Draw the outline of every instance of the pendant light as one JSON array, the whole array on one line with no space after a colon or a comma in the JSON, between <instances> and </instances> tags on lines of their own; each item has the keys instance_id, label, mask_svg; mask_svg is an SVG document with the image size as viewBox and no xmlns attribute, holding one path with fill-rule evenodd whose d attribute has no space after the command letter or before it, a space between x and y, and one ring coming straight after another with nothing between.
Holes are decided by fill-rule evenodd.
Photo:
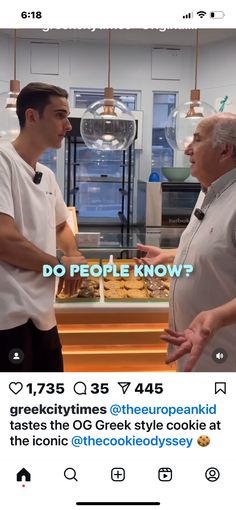
<instances>
[{"instance_id":1,"label":"pendant light","mask_svg":"<svg viewBox=\"0 0 236 510\"><path fill-rule=\"evenodd\" d=\"M110 85L111 51L111 29L109 29L108 34L108 85L104 90L104 99L97 101L88 107L82 116L80 129L82 138L87 147L98 150L123 150L128 148L134 140L136 132L136 124L133 116L123 103L114 99L113 94L113 89Z\"/></svg>"},{"instance_id":2,"label":"pendant light","mask_svg":"<svg viewBox=\"0 0 236 510\"><path fill-rule=\"evenodd\" d=\"M171 111L167 120L165 131L165 135L168 142L171 147L176 150L184 150L192 140L195 129L201 119L215 114L216 110L209 104L201 101L200 96L200 89L197 88L198 67L199 47L199 31L197 28L196 32L195 55L195 88L191 90L190 97L190 101L184 103Z\"/></svg>"},{"instance_id":3,"label":"pendant light","mask_svg":"<svg viewBox=\"0 0 236 510\"><path fill-rule=\"evenodd\" d=\"M10 81L10 88L5 105L0 113L0 141L4 140L10 141L14 140L18 135L20 130L18 118L16 114L16 100L18 95L20 91L20 81L16 79L16 30L14 30L14 54L13 61L14 75L14 79Z\"/></svg>"},{"instance_id":4,"label":"pendant light","mask_svg":"<svg viewBox=\"0 0 236 510\"><path fill-rule=\"evenodd\" d=\"M16 100L18 95L20 91L20 81L16 79L16 30L14 30L14 55L13 59L14 79L10 81L10 91L9 91L5 107L8 109L16 109Z\"/></svg>"}]
</instances>

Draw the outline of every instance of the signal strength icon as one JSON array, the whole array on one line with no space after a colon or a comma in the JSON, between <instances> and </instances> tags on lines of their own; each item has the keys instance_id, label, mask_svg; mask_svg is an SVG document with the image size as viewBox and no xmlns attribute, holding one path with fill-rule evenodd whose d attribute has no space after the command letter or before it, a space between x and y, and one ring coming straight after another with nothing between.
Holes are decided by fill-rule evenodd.
<instances>
[{"instance_id":1,"label":"signal strength icon","mask_svg":"<svg viewBox=\"0 0 236 510\"><path fill-rule=\"evenodd\" d=\"M207 13L204 11L198 11L197 14L200 18L203 18Z\"/></svg>"},{"instance_id":2,"label":"signal strength icon","mask_svg":"<svg viewBox=\"0 0 236 510\"><path fill-rule=\"evenodd\" d=\"M188 18L188 19L193 17L193 12L189 12L191 13L188 13L182 17L185 19Z\"/></svg>"}]
</instances>

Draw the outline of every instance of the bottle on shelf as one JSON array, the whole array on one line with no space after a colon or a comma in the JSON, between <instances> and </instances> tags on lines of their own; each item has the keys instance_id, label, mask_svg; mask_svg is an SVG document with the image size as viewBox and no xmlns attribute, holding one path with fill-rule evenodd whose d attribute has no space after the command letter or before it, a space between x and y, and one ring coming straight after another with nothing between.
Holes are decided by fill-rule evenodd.
<instances>
[{"instance_id":1,"label":"bottle on shelf","mask_svg":"<svg viewBox=\"0 0 236 510\"><path fill-rule=\"evenodd\" d=\"M149 177L149 182L159 182L161 181L161 177L159 171L155 170L152 170Z\"/></svg>"}]
</instances>

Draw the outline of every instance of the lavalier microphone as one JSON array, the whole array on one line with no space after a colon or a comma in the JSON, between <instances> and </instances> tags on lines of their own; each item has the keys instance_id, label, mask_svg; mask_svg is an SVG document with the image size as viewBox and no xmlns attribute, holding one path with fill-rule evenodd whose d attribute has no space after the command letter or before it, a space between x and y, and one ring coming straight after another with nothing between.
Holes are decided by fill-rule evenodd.
<instances>
[{"instance_id":1,"label":"lavalier microphone","mask_svg":"<svg viewBox=\"0 0 236 510\"><path fill-rule=\"evenodd\" d=\"M42 172L36 171L34 176L33 181L35 184L39 184L41 181L43 174Z\"/></svg>"},{"instance_id":2,"label":"lavalier microphone","mask_svg":"<svg viewBox=\"0 0 236 510\"><path fill-rule=\"evenodd\" d=\"M205 215L205 214L201 209L197 208L196 208L194 212L194 214L200 222L201 221L202 221Z\"/></svg>"}]
</instances>

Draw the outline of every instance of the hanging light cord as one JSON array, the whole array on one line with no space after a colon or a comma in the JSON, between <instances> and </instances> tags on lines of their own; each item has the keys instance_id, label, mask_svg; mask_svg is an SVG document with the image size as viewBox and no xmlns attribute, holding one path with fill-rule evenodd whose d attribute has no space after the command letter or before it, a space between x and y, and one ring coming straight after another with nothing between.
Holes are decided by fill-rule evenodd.
<instances>
[{"instance_id":1,"label":"hanging light cord","mask_svg":"<svg viewBox=\"0 0 236 510\"><path fill-rule=\"evenodd\" d=\"M108 88L110 88L110 69L111 65L110 67L111 61L111 29L109 29L108 32L108 42L109 40L108 45Z\"/></svg>"},{"instance_id":2,"label":"hanging light cord","mask_svg":"<svg viewBox=\"0 0 236 510\"><path fill-rule=\"evenodd\" d=\"M195 61L195 89L197 89L197 80L198 68L198 64L199 48L199 29L197 29L196 32L196 44Z\"/></svg>"},{"instance_id":3,"label":"hanging light cord","mask_svg":"<svg viewBox=\"0 0 236 510\"><path fill-rule=\"evenodd\" d=\"M16 29L14 29L14 80L16 80Z\"/></svg>"}]
</instances>

